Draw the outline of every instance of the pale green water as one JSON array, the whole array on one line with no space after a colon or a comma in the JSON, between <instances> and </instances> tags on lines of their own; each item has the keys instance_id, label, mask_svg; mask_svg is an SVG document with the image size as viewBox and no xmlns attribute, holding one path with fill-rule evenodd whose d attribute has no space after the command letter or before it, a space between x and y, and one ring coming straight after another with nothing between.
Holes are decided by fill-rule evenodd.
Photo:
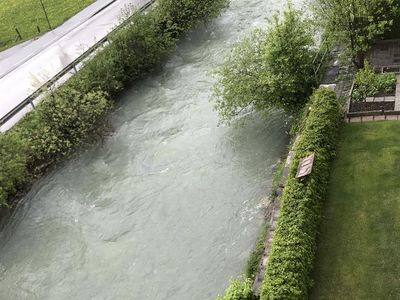
<instances>
[{"instance_id":1,"label":"pale green water","mask_svg":"<svg viewBox=\"0 0 400 300\"><path fill-rule=\"evenodd\" d=\"M1 234L0 263L0 299L170 299L183 300L212 299L224 290L230 278L240 274L262 223L261 199L269 194L273 168L286 148L287 138L283 115L275 115L266 121L255 118L244 128L217 127L217 116L208 100L213 82L209 72L220 63L234 43L253 28L265 23L264 17L270 15L272 9L280 9L284 4L277 0L234 0L229 11L213 23L192 32L171 57L162 71L128 91L111 118L116 131L105 142L70 160L39 182L25 198Z\"/></svg>"}]
</instances>

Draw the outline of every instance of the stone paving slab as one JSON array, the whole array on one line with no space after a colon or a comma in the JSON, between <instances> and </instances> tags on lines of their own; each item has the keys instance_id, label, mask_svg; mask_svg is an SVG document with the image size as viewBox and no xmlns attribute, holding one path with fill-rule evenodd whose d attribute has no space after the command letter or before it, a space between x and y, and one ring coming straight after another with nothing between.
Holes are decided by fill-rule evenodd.
<instances>
[{"instance_id":1,"label":"stone paving slab","mask_svg":"<svg viewBox=\"0 0 400 300\"><path fill-rule=\"evenodd\" d=\"M372 116L365 116L367 117L362 117L362 122L367 122L374 121L374 117Z\"/></svg>"},{"instance_id":2,"label":"stone paving slab","mask_svg":"<svg viewBox=\"0 0 400 300\"><path fill-rule=\"evenodd\" d=\"M375 116L374 119L376 121L382 121L386 120L385 116L383 115L381 116Z\"/></svg>"},{"instance_id":3,"label":"stone paving slab","mask_svg":"<svg viewBox=\"0 0 400 300\"><path fill-rule=\"evenodd\" d=\"M362 120L362 118L360 117L354 117L349 119L349 123L355 123L363 121Z\"/></svg>"},{"instance_id":4,"label":"stone paving slab","mask_svg":"<svg viewBox=\"0 0 400 300\"><path fill-rule=\"evenodd\" d=\"M386 115L386 120L394 121L395 120L399 120L399 116L397 115L388 115L387 117Z\"/></svg>"}]
</instances>

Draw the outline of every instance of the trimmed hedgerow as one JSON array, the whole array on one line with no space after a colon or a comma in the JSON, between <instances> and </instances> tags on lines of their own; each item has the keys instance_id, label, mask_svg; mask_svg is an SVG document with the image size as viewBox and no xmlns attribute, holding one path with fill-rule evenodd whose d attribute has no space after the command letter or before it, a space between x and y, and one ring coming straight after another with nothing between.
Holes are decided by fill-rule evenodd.
<instances>
[{"instance_id":1,"label":"trimmed hedgerow","mask_svg":"<svg viewBox=\"0 0 400 300\"><path fill-rule=\"evenodd\" d=\"M308 291L310 284L310 273L312 269L315 255L317 231L321 213L321 205L326 195L330 171L330 165L335 152L340 120L340 112L335 93L331 90L326 88L319 88L311 98L310 111L296 148L295 155L288 179L282 198L282 206L275 236L270 253L266 274L261 291L261 299L307 299ZM315 152L315 159L312 173L308 177L301 179L295 178L300 159Z\"/></svg>"},{"instance_id":2,"label":"trimmed hedgerow","mask_svg":"<svg viewBox=\"0 0 400 300\"><path fill-rule=\"evenodd\" d=\"M86 138L102 128L103 121L106 114L112 106L112 100L116 98L128 84L152 71L175 46L179 37L187 30L198 23L218 15L222 9L228 5L229 0L158 0L156 6L148 12L140 12L127 22L126 26L110 37L111 43L106 46L73 77L55 92L50 93L35 110L30 113L18 124L6 134L0 134L0 206L6 204L8 198L15 193L20 186L26 184L44 171L51 163L68 154L83 143Z\"/></svg>"}]
</instances>

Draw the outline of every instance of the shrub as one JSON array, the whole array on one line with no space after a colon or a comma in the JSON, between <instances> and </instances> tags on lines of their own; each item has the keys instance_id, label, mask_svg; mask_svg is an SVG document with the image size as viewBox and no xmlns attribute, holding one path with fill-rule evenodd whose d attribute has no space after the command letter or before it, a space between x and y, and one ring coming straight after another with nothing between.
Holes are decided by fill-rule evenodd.
<instances>
[{"instance_id":1,"label":"shrub","mask_svg":"<svg viewBox=\"0 0 400 300\"><path fill-rule=\"evenodd\" d=\"M255 298L253 298L252 287L252 281L249 279L244 280L246 281L234 280L232 281L226 291L224 296L220 296L216 299L218 300L251 300Z\"/></svg>"},{"instance_id":2,"label":"shrub","mask_svg":"<svg viewBox=\"0 0 400 300\"><path fill-rule=\"evenodd\" d=\"M357 101L355 102L365 101L367 97L371 97L375 96L380 92L390 93L394 91L396 86L397 78L395 73L376 74L373 69L367 61L364 62L364 68L357 71L355 78L355 83L353 92L352 96L352 100Z\"/></svg>"},{"instance_id":3,"label":"shrub","mask_svg":"<svg viewBox=\"0 0 400 300\"><path fill-rule=\"evenodd\" d=\"M117 96L123 89L126 85L150 72L156 66L160 63L162 58L166 55L175 44L176 40L168 34L161 31L154 10L146 14L140 12L134 16L128 25L113 35L110 39L111 43L102 50L96 57L89 61L81 71L72 79L70 84L76 89L87 92L95 90L100 90L107 93L112 97Z\"/></svg>"},{"instance_id":4,"label":"shrub","mask_svg":"<svg viewBox=\"0 0 400 300\"><path fill-rule=\"evenodd\" d=\"M16 127L15 131L19 133L19 137L27 141L29 145L29 160L31 164L36 165L44 162L49 163L55 159L60 155L67 155L76 147L82 144L82 141L92 132L97 128L99 122L111 107L110 103L105 94L101 92L93 92L86 94L81 93L68 87L63 87L54 93L48 96L37 108L34 113L29 115L23 122Z\"/></svg>"},{"instance_id":5,"label":"shrub","mask_svg":"<svg viewBox=\"0 0 400 300\"><path fill-rule=\"evenodd\" d=\"M309 115L306 120L304 129L296 146L295 154L286 186L281 200L282 206L274 240L271 249L266 274L261 291L261 299L306 299L310 281L310 273L312 269L315 253L317 231L321 213L321 206L326 194L330 172L330 164L334 155L339 126L340 112L335 93L331 89L319 88L311 98L311 106ZM308 177L301 179L296 178L297 167L301 158L311 154L315 154L313 171Z\"/></svg>"},{"instance_id":6,"label":"shrub","mask_svg":"<svg viewBox=\"0 0 400 300\"><path fill-rule=\"evenodd\" d=\"M207 20L218 16L222 10L228 6L230 0L205 0L201 1L191 0L160 0L156 9L160 26L164 31L170 33L173 37L177 37L200 22L206 22Z\"/></svg>"},{"instance_id":7,"label":"shrub","mask_svg":"<svg viewBox=\"0 0 400 300\"><path fill-rule=\"evenodd\" d=\"M13 133L9 133L7 134L0 134L0 206L5 205L9 195L15 193L16 188L19 184L23 183L27 175L27 155L26 157L27 146L24 140L23 140L17 135Z\"/></svg>"},{"instance_id":8,"label":"shrub","mask_svg":"<svg viewBox=\"0 0 400 300\"><path fill-rule=\"evenodd\" d=\"M385 92L386 93L391 93L395 91L397 82L397 77L395 73L384 73L378 76L379 85L379 88L380 90Z\"/></svg>"},{"instance_id":9,"label":"shrub","mask_svg":"<svg viewBox=\"0 0 400 300\"><path fill-rule=\"evenodd\" d=\"M313 71L314 42L309 21L303 18L302 13L289 6L281 18L275 16L272 26L266 31L257 30L253 35L237 45L230 56L216 72L219 79L215 87L215 107L219 114L222 122L230 122L244 111L253 110L266 112L270 109L283 109L290 113L296 113L306 102L315 83Z\"/></svg>"}]
</instances>

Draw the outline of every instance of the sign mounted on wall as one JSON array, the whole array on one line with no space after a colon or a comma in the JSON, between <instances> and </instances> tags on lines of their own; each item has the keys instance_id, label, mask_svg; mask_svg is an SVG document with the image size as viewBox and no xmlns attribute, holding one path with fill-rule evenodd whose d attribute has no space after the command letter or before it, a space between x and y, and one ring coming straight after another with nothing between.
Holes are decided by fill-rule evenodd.
<instances>
[{"instance_id":1,"label":"sign mounted on wall","mask_svg":"<svg viewBox=\"0 0 400 300\"><path fill-rule=\"evenodd\" d=\"M315 155L316 154L312 154L312 155L306 157L301 160L298 167L296 178L301 178L311 174L313 166Z\"/></svg>"}]
</instances>

